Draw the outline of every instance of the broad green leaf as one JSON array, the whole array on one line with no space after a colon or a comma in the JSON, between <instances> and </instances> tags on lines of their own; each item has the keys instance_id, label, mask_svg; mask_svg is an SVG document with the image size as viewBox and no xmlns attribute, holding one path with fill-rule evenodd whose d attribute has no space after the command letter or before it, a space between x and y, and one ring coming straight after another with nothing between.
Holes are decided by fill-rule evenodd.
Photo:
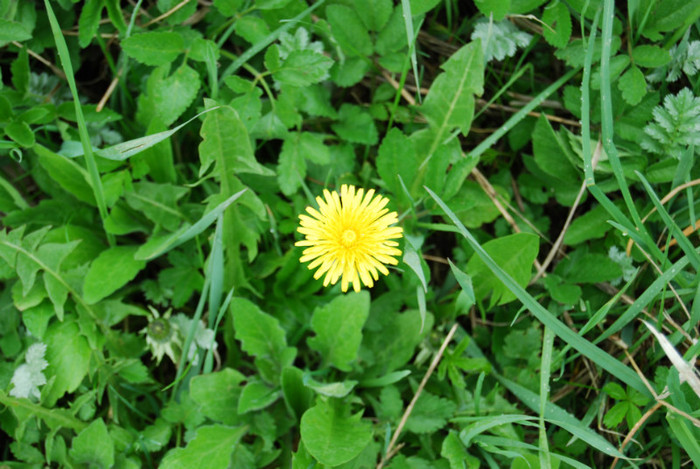
<instances>
[{"instance_id":1,"label":"broad green leaf","mask_svg":"<svg viewBox=\"0 0 700 469\"><path fill-rule=\"evenodd\" d=\"M184 50L184 42L182 36L174 32L146 32L133 35L121 42L122 49L128 56L144 64L154 66L159 66L167 64L175 60Z\"/></svg>"},{"instance_id":2,"label":"broad green leaf","mask_svg":"<svg viewBox=\"0 0 700 469\"><path fill-rule=\"evenodd\" d=\"M331 32L333 36L348 56L367 56L371 55L373 49L372 42L367 29L354 9L343 5L331 5L326 8L326 15L331 27Z\"/></svg>"},{"instance_id":3,"label":"broad green leaf","mask_svg":"<svg viewBox=\"0 0 700 469\"><path fill-rule=\"evenodd\" d=\"M254 44L265 39L270 33L269 27L262 17L247 15L235 21L235 28L236 34L240 36L251 44ZM273 46L267 49L270 50Z\"/></svg>"},{"instance_id":4,"label":"broad green leaf","mask_svg":"<svg viewBox=\"0 0 700 469\"><path fill-rule=\"evenodd\" d=\"M237 412L241 415L250 412L263 409L275 402L279 397L279 391L271 388L267 385L259 381L251 380L245 385L240 394L237 407Z\"/></svg>"},{"instance_id":5,"label":"broad green leaf","mask_svg":"<svg viewBox=\"0 0 700 469\"><path fill-rule=\"evenodd\" d=\"M410 0L410 7L411 13L414 17L426 13L434 8L439 4L440 4L441 0Z\"/></svg>"},{"instance_id":6,"label":"broad green leaf","mask_svg":"<svg viewBox=\"0 0 700 469\"><path fill-rule=\"evenodd\" d=\"M479 184L471 180L467 180L463 184L457 194L450 200L449 205L463 223L470 228L477 228L485 223L489 223L496 219L500 213L498 208L479 185ZM510 200L506 190L496 185L494 188L499 196L506 200Z\"/></svg>"},{"instance_id":7,"label":"broad green leaf","mask_svg":"<svg viewBox=\"0 0 700 469\"><path fill-rule=\"evenodd\" d=\"M200 87L200 81L199 74L193 69L187 65L183 65L176 70L173 74L156 83L152 87L149 79L149 92L151 99L155 106L154 112L160 119L164 125L169 126L179 118L192 103L197 95Z\"/></svg>"},{"instance_id":8,"label":"broad green leaf","mask_svg":"<svg viewBox=\"0 0 700 469\"><path fill-rule=\"evenodd\" d=\"M93 206L96 206L94 194L89 184L88 172L74 161L54 152L41 145L36 145L33 149L39 157L39 163L60 186L79 200Z\"/></svg>"},{"instance_id":9,"label":"broad green leaf","mask_svg":"<svg viewBox=\"0 0 700 469\"><path fill-rule=\"evenodd\" d=\"M296 50L291 52L287 58L278 65L278 68L270 69L274 78L281 83L301 87L306 87L326 79L329 75L328 71L333 64L333 60L317 52L308 50ZM276 51L276 48L271 47L268 51Z\"/></svg>"},{"instance_id":10,"label":"broad green leaf","mask_svg":"<svg viewBox=\"0 0 700 469\"><path fill-rule=\"evenodd\" d=\"M602 237L610 230L611 226L607 221L611 217L602 205L599 205L582 215L574 219L567 231L564 238L564 244L571 246L576 245L591 239L597 239Z\"/></svg>"},{"instance_id":11,"label":"broad green leaf","mask_svg":"<svg viewBox=\"0 0 700 469\"><path fill-rule=\"evenodd\" d=\"M404 197L404 193L399 177L407 188L411 187L419 166L418 157L414 147L406 136L399 129L394 127L386 135L379 148L376 163L377 171L392 193L398 197Z\"/></svg>"},{"instance_id":12,"label":"broad green leaf","mask_svg":"<svg viewBox=\"0 0 700 469\"><path fill-rule=\"evenodd\" d=\"M264 10L270 10L282 8L288 4L291 0L255 0L255 7Z\"/></svg>"},{"instance_id":13,"label":"broad green leaf","mask_svg":"<svg viewBox=\"0 0 700 469\"><path fill-rule=\"evenodd\" d=\"M85 48L90 44L97 33L102 12L104 5L104 0L87 0L83 6L78 24L79 30L79 44L81 48Z\"/></svg>"},{"instance_id":14,"label":"broad green leaf","mask_svg":"<svg viewBox=\"0 0 700 469\"><path fill-rule=\"evenodd\" d=\"M72 392L76 390L88 372L90 359L92 353L87 340L80 332L79 326L74 321L67 319L63 322L54 322L48 329L44 337L44 341L47 346L46 359L50 365L45 371L45 375L55 377L49 393L44 397L46 406L51 406L67 392Z\"/></svg>"},{"instance_id":15,"label":"broad green leaf","mask_svg":"<svg viewBox=\"0 0 700 469\"><path fill-rule=\"evenodd\" d=\"M319 399L316 405L305 412L301 420L300 430L302 440L309 453L320 463L329 466L336 466L349 461L358 456L372 439L372 429L370 424L361 420L362 411L350 416L349 408L336 401L327 402Z\"/></svg>"},{"instance_id":16,"label":"broad green leaf","mask_svg":"<svg viewBox=\"0 0 700 469\"><path fill-rule=\"evenodd\" d=\"M535 235L527 233L518 233L512 235L501 237L483 244L483 248L502 269L522 287L527 285L531 277L532 266L539 250L539 238ZM466 267L466 271L470 272L475 285L474 294L479 301L491 295L491 305L504 304L517 298L489 269L479 256L473 255Z\"/></svg>"},{"instance_id":17,"label":"broad green leaf","mask_svg":"<svg viewBox=\"0 0 700 469\"><path fill-rule=\"evenodd\" d=\"M475 0L474 2L479 11L488 18L492 15L493 21L501 21L509 11L510 7L510 0Z\"/></svg>"},{"instance_id":18,"label":"broad green leaf","mask_svg":"<svg viewBox=\"0 0 700 469\"><path fill-rule=\"evenodd\" d=\"M568 258L561 261L555 269L555 273L571 283L593 283L609 281L618 278L622 276L622 270L620 266L606 255L601 253L589 253L578 248L580 252L575 252Z\"/></svg>"},{"instance_id":19,"label":"broad green leaf","mask_svg":"<svg viewBox=\"0 0 700 469\"><path fill-rule=\"evenodd\" d=\"M695 466L700 465L700 443L698 440L697 431L686 418L671 412L667 412L666 419L673 434L678 440L685 451L691 458Z\"/></svg>"},{"instance_id":20,"label":"broad green leaf","mask_svg":"<svg viewBox=\"0 0 700 469\"><path fill-rule=\"evenodd\" d=\"M89 304L93 304L108 296L135 278L138 273L146 266L145 261L133 258L139 246L117 246L104 250L91 264L83 284L83 293L85 301Z\"/></svg>"},{"instance_id":21,"label":"broad green leaf","mask_svg":"<svg viewBox=\"0 0 700 469\"><path fill-rule=\"evenodd\" d=\"M330 161L330 153L328 147L324 144L321 136L307 132L290 133L283 143L279 158L277 176L278 182L283 193L289 196L295 193L301 186L302 181L306 176L307 168L306 161L307 159L317 164L328 164Z\"/></svg>"},{"instance_id":22,"label":"broad green leaf","mask_svg":"<svg viewBox=\"0 0 700 469\"><path fill-rule=\"evenodd\" d=\"M348 380L340 382L334 382L324 383L313 380L309 375L304 375L304 385L319 394L324 396L336 398L342 398L350 394L357 384L357 381L353 380Z\"/></svg>"},{"instance_id":23,"label":"broad green leaf","mask_svg":"<svg viewBox=\"0 0 700 469\"><path fill-rule=\"evenodd\" d=\"M392 14L393 4L392 0L356 0L354 4L357 13L367 29L373 31L380 31L386 24Z\"/></svg>"},{"instance_id":24,"label":"broad green leaf","mask_svg":"<svg viewBox=\"0 0 700 469\"><path fill-rule=\"evenodd\" d=\"M260 310L254 303L242 298L234 298L229 306L233 316L235 336L241 343L241 348L250 355L261 357L276 357L286 346L285 332L280 325L278 319Z\"/></svg>"},{"instance_id":25,"label":"broad green leaf","mask_svg":"<svg viewBox=\"0 0 700 469\"><path fill-rule=\"evenodd\" d=\"M558 0L555 0L545 8L542 16L543 26L543 34L546 41L550 44L559 49L563 48L568 44L572 31L572 23L568 7L565 3Z\"/></svg>"},{"instance_id":26,"label":"broad green leaf","mask_svg":"<svg viewBox=\"0 0 700 469\"><path fill-rule=\"evenodd\" d=\"M448 419L453 416L457 407L456 403L449 399L440 397L424 390L419 397L406 423L406 429L414 433L432 433L442 428L446 425Z\"/></svg>"},{"instance_id":27,"label":"broad green leaf","mask_svg":"<svg viewBox=\"0 0 700 469\"><path fill-rule=\"evenodd\" d=\"M225 16L231 17L237 12L244 2L244 0L214 0L214 6Z\"/></svg>"},{"instance_id":28,"label":"broad green leaf","mask_svg":"<svg viewBox=\"0 0 700 469\"><path fill-rule=\"evenodd\" d=\"M370 145L375 145L378 141L378 132L373 118L369 113L359 106L345 103L341 106L338 117L339 121L331 126L334 131L344 140L349 142Z\"/></svg>"},{"instance_id":29,"label":"broad green leaf","mask_svg":"<svg viewBox=\"0 0 700 469\"><path fill-rule=\"evenodd\" d=\"M185 448L178 448L172 449L165 455L159 467L163 469L225 469L230 467L230 460L233 453L238 446L239 441L248 430L248 426L232 427L221 425L208 425L197 428L195 437L190 440Z\"/></svg>"},{"instance_id":30,"label":"broad green leaf","mask_svg":"<svg viewBox=\"0 0 700 469\"><path fill-rule=\"evenodd\" d=\"M101 418L97 418L86 428L79 433L73 440L70 455L78 464L82 464L92 467L108 468L113 466L115 461L115 451L114 442L111 437L106 426Z\"/></svg>"},{"instance_id":31,"label":"broad green leaf","mask_svg":"<svg viewBox=\"0 0 700 469\"><path fill-rule=\"evenodd\" d=\"M428 121L431 127L437 129L439 137L436 139L441 143L454 128L458 128L462 134L466 135L469 131L474 110L474 96L483 94L484 72L483 53L479 41L469 43L461 48L448 59L441 67L444 71L433 82L422 106L421 111Z\"/></svg>"},{"instance_id":32,"label":"broad green leaf","mask_svg":"<svg viewBox=\"0 0 700 469\"><path fill-rule=\"evenodd\" d=\"M443 441L440 455L449 461L450 465L450 469L464 469L466 464L466 468L478 468L480 464L479 460L467 452L458 435L455 431L451 430Z\"/></svg>"},{"instance_id":33,"label":"broad green leaf","mask_svg":"<svg viewBox=\"0 0 700 469\"><path fill-rule=\"evenodd\" d=\"M0 18L0 43L5 43L13 41L21 42L32 38L31 32L24 24Z\"/></svg>"},{"instance_id":34,"label":"broad green leaf","mask_svg":"<svg viewBox=\"0 0 700 469\"><path fill-rule=\"evenodd\" d=\"M535 162L536 162L540 169L549 175L561 180L568 181L576 181L580 179L579 173L566 156L566 151L560 139L561 137L556 133L547 119L542 115L538 120L532 136L532 143Z\"/></svg>"},{"instance_id":35,"label":"broad green leaf","mask_svg":"<svg viewBox=\"0 0 700 469\"><path fill-rule=\"evenodd\" d=\"M289 366L282 369L281 383L284 399L288 406L293 412L296 418L299 419L307 409L311 406L314 395L310 388L305 385L303 371L293 366Z\"/></svg>"},{"instance_id":36,"label":"broad green leaf","mask_svg":"<svg viewBox=\"0 0 700 469\"><path fill-rule=\"evenodd\" d=\"M671 61L671 55L668 50L666 50L658 46L652 45L638 45L632 51L632 57L634 64L640 67L655 68L663 66L667 64Z\"/></svg>"},{"instance_id":37,"label":"broad green leaf","mask_svg":"<svg viewBox=\"0 0 700 469\"><path fill-rule=\"evenodd\" d=\"M207 115L200 131L203 140L199 146L199 154L201 165L199 172L200 176L204 175L212 164L216 161L219 172L225 172L230 171L232 175L240 173L249 173L263 175L273 175L272 171L262 166L256 160L247 130L236 111L232 107L222 106L219 109Z\"/></svg>"},{"instance_id":38,"label":"broad green leaf","mask_svg":"<svg viewBox=\"0 0 700 469\"><path fill-rule=\"evenodd\" d=\"M170 184L157 184L146 181L142 181L133 184L133 192L126 192L126 200L130 207L143 213L148 219L170 231L176 230L179 226L184 216L177 207L178 200L185 196L189 190L187 188Z\"/></svg>"},{"instance_id":39,"label":"broad green leaf","mask_svg":"<svg viewBox=\"0 0 700 469\"><path fill-rule=\"evenodd\" d=\"M370 299L367 291L338 296L327 304L315 310L312 317L311 326L316 335L308 340L309 347L317 351L321 354L324 363L331 365L343 371L350 371L352 362L356 359L359 347L362 340L362 330L369 313Z\"/></svg>"},{"instance_id":40,"label":"broad green leaf","mask_svg":"<svg viewBox=\"0 0 700 469\"><path fill-rule=\"evenodd\" d=\"M22 147L28 148L34 146L35 142L35 136L30 127L25 121L16 120L9 123L4 129L7 136L9 137Z\"/></svg>"},{"instance_id":41,"label":"broad green leaf","mask_svg":"<svg viewBox=\"0 0 700 469\"><path fill-rule=\"evenodd\" d=\"M638 67L633 65L618 79L618 87L622 93L623 99L629 104L633 106L639 104L647 92L646 88L647 84L644 75Z\"/></svg>"}]
</instances>

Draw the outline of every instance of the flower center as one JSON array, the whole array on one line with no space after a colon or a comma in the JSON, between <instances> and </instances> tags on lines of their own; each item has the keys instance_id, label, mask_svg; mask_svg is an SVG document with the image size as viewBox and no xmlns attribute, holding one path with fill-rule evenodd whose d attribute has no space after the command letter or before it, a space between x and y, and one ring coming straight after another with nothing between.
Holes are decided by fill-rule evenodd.
<instances>
[{"instance_id":1,"label":"flower center","mask_svg":"<svg viewBox=\"0 0 700 469\"><path fill-rule=\"evenodd\" d=\"M341 240L342 244L346 247L350 247L353 243L354 244L358 237L356 231L352 229L348 229L344 230L341 236Z\"/></svg>"}]
</instances>

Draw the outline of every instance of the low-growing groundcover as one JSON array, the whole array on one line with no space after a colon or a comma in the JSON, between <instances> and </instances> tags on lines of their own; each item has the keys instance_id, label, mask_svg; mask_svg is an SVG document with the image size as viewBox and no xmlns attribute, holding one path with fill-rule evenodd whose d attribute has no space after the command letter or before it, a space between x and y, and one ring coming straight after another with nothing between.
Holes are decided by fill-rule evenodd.
<instances>
[{"instance_id":1,"label":"low-growing groundcover","mask_svg":"<svg viewBox=\"0 0 700 469\"><path fill-rule=\"evenodd\" d=\"M0 467L322 468L700 467L700 382L695 366L700 308L696 155L700 152L700 2L683 0L199 0L0 0L0 168L0 429Z\"/></svg>"}]
</instances>

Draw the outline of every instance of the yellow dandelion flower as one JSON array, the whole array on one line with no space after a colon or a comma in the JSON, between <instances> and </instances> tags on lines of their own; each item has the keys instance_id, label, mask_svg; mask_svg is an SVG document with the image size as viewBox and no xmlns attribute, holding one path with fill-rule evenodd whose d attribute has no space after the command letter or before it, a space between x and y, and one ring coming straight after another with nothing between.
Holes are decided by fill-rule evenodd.
<instances>
[{"instance_id":1,"label":"yellow dandelion flower","mask_svg":"<svg viewBox=\"0 0 700 469\"><path fill-rule=\"evenodd\" d=\"M390 200L379 195L375 196L375 190L356 189L353 185L342 185L340 194L323 189L323 199L317 196L319 211L310 206L305 209L310 216L301 213L299 232L305 236L304 240L296 242L296 246L306 247L299 262L310 262L308 269L318 268L313 277L317 279L325 274L324 285L335 284L341 278L341 290L346 293L351 282L355 291L360 291L361 283L371 288L378 279L378 271L387 276L389 272L384 264L395 265L399 262L393 257L402 255L397 242L392 240L402 238L402 227L390 226L398 222L398 215L385 207Z\"/></svg>"}]
</instances>

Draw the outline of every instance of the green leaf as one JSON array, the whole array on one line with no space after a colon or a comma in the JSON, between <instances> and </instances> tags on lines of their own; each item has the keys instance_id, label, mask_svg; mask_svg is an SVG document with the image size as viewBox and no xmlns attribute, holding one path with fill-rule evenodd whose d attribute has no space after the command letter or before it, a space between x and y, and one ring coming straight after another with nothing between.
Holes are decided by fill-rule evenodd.
<instances>
[{"instance_id":1,"label":"green leaf","mask_svg":"<svg viewBox=\"0 0 700 469\"><path fill-rule=\"evenodd\" d=\"M224 16L231 17L235 15L235 14L242 5L244 0L214 0L214 5Z\"/></svg>"},{"instance_id":2,"label":"green leaf","mask_svg":"<svg viewBox=\"0 0 700 469\"><path fill-rule=\"evenodd\" d=\"M241 343L241 348L250 355L261 357L276 357L286 346L285 330L280 326L278 319L261 311L254 303L242 298L234 298L231 302L230 306L233 316L235 336Z\"/></svg>"},{"instance_id":3,"label":"green leaf","mask_svg":"<svg viewBox=\"0 0 700 469\"><path fill-rule=\"evenodd\" d=\"M603 388L604 392L614 399L618 400L622 400L627 399L627 394L623 388L618 383L612 382L608 382Z\"/></svg>"},{"instance_id":4,"label":"green leaf","mask_svg":"<svg viewBox=\"0 0 700 469\"><path fill-rule=\"evenodd\" d=\"M580 180L581 176L566 156L566 150L561 142L560 137L554 130L548 120L542 115L538 120L532 135L532 143L535 162L536 162L540 169L549 175L564 181L575 181Z\"/></svg>"},{"instance_id":5,"label":"green leaf","mask_svg":"<svg viewBox=\"0 0 700 469\"><path fill-rule=\"evenodd\" d=\"M607 221L611 217L602 205L599 205L582 215L573 220L566 233L564 239L564 244L571 246L583 243L588 240L601 238L610 230L611 226Z\"/></svg>"},{"instance_id":6,"label":"green leaf","mask_svg":"<svg viewBox=\"0 0 700 469\"><path fill-rule=\"evenodd\" d=\"M245 376L236 370L229 368L225 368L219 372L196 376L190 381L190 394L193 400L199 404L203 415L215 421L230 425L235 424L240 420L237 414L238 400L241 390L240 384L245 380Z\"/></svg>"},{"instance_id":7,"label":"green leaf","mask_svg":"<svg viewBox=\"0 0 700 469\"><path fill-rule=\"evenodd\" d=\"M233 453L238 446L240 440L247 431L248 426L232 427L221 425L209 425L197 428L195 436L189 442L185 448L178 448L170 450L163 459L159 467L163 469L225 469L230 467L230 460Z\"/></svg>"},{"instance_id":8,"label":"green leaf","mask_svg":"<svg viewBox=\"0 0 700 469\"><path fill-rule=\"evenodd\" d=\"M637 66L651 68L655 68L663 66L667 64L671 61L671 55L669 51L654 45L641 45L635 47L632 51L632 60Z\"/></svg>"},{"instance_id":9,"label":"green leaf","mask_svg":"<svg viewBox=\"0 0 700 469\"><path fill-rule=\"evenodd\" d=\"M148 219L170 231L176 230L184 216L177 207L177 201L186 195L188 191L187 188L170 184L157 184L146 181L142 181L133 184L133 192L126 192L126 200L130 207L143 213Z\"/></svg>"},{"instance_id":10,"label":"green leaf","mask_svg":"<svg viewBox=\"0 0 700 469\"><path fill-rule=\"evenodd\" d=\"M620 266L606 255L599 253L589 253L580 248L566 259L562 260L555 269L555 273L566 279L569 283L593 283L609 281L618 278L622 276L622 270Z\"/></svg>"},{"instance_id":11,"label":"green leaf","mask_svg":"<svg viewBox=\"0 0 700 469\"><path fill-rule=\"evenodd\" d=\"M510 0L475 0L474 2L479 11L487 17L493 14L493 21L501 21L509 11L510 7Z\"/></svg>"},{"instance_id":12,"label":"green leaf","mask_svg":"<svg viewBox=\"0 0 700 469\"><path fill-rule=\"evenodd\" d=\"M96 205L94 194L88 182L89 179L87 171L74 161L56 153L39 144L33 148L39 157L39 163L60 186L79 200L93 206Z\"/></svg>"},{"instance_id":13,"label":"green leaf","mask_svg":"<svg viewBox=\"0 0 700 469\"><path fill-rule=\"evenodd\" d=\"M321 136L307 132L296 132L288 135L283 143L279 158L277 176L280 187L283 193L288 196L292 195L300 188L307 171L306 159L310 160L318 164L328 164L330 161L330 153L328 147L324 144Z\"/></svg>"},{"instance_id":14,"label":"green leaf","mask_svg":"<svg viewBox=\"0 0 700 469\"><path fill-rule=\"evenodd\" d=\"M13 41L21 42L32 38L31 32L24 24L0 18L0 42L5 43Z\"/></svg>"},{"instance_id":15,"label":"green leaf","mask_svg":"<svg viewBox=\"0 0 700 469\"><path fill-rule=\"evenodd\" d=\"M372 145L378 143L378 132L374 120L370 114L362 108L355 105L344 103L341 107L339 113L339 122L331 125L332 129L344 140L353 143Z\"/></svg>"},{"instance_id":16,"label":"green leaf","mask_svg":"<svg viewBox=\"0 0 700 469\"><path fill-rule=\"evenodd\" d=\"M146 33L135 34L122 41L121 45L124 52L130 57L146 65L157 66L168 64L176 59L184 50L184 41L181 35L174 32L144 32Z\"/></svg>"},{"instance_id":17,"label":"green leaf","mask_svg":"<svg viewBox=\"0 0 700 469\"><path fill-rule=\"evenodd\" d=\"M279 391L271 388L260 381L250 380L242 390L238 401L237 412L241 415L250 412L266 408L273 403L279 398Z\"/></svg>"},{"instance_id":18,"label":"green leaf","mask_svg":"<svg viewBox=\"0 0 700 469\"><path fill-rule=\"evenodd\" d=\"M372 41L370 37L366 26L364 26L360 18L352 8L342 5L331 5L326 8L326 15L331 27L331 31L335 40L339 43L343 50L349 57L358 56L368 56L372 54Z\"/></svg>"},{"instance_id":19,"label":"green leaf","mask_svg":"<svg viewBox=\"0 0 700 469\"><path fill-rule=\"evenodd\" d=\"M201 163L199 173L200 177L206 173L212 163L217 162L219 171L228 171L232 173L247 173L263 175L273 175L272 171L258 163L254 155L247 129L236 111L228 106L222 106L217 110L208 114L203 123L200 132L203 140L199 146L199 156Z\"/></svg>"},{"instance_id":20,"label":"green leaf","mask_svg":"<svg viewBox=\"0 0 700 469\"><path fill-rule=\"evenodd\" d=\"M630 405L628 401L617 402L612 408L610 408L604 416L603 421L604 425L609 428L616 428L622 421L625 417L629 409Z\"/></svg>"},{"instance_id":21,"label":"green leaf","mask_svg":"<svg viewBox=\"0 0 700 469\"><path fill-rule=\"evenodd\" d=\"M89 304L93 304L108 296L135 278L138 273L146 266L145 261L133 258L139 246L117 246L105 250L92 262L83 282L83 293L85 301Z\"/></svg>"},{"instance_id":22,"label":"green leaf","mask_svg":"<svg viewBox=\"0 0 700 469\"><path fill-rule=\"evenodd\" d=\"M85 48L90 44L97 33L102 12L104 5L104 0L87 0L83 6L78 24L79 30L79 44L81 48Z\"/></svg>"},{"instance_id":23,"label":"green leaf","mask_svg":"<svg viewBox=\"0 0 700 469\"><path fill-rule=\"evenodd\" d=\"M253 44L257 43L265 39L270 33L269 25L260 17L250 15L246 15L241 18L236 20L235 25L235 29L236 33L250 43ZM270 50L273 46L267 49Z\"/></svg>"},{"instance_id":24,"label":"green leaf","mask_svg":"<svg viewBox=\"0 0 700 469\"><path fill-rule=\"evenodd\" d=\"M471 276L465 273L452 263L452 262L449 258L448 260L451 270L462 290L466 296L469 303L466 307L471 307L476 301L475 292L474 294L473 284Z\"/></svg>"},{"instance_id":25,"label":"green leaf","mask_svg":"<svg viewBox=\"0 0 700 469\"><path fill-rule=\"evenodd\" d=\"M22 147L28 148L34 146L35 142L35 137L29 125L23 121L16 120L9 123L5 128L5 134Z\"/></svg>"},{"instance_id":26,"label":"green leaf","mask_svg":"<svg viewBox=\"0 0 700 469\"><path fill-rule=\"evenodd\" d=\"M187 65L183 65L176 70L173 74L162 80L160 80L152 85L149 79L149 94L155 107L154 112L160 119L165 126L169 126L181 116L194 100L198 93L200 86L200 81L199 74L193 69Z\"/></svg>"},{"instance_id":27,"label":"green leaf","mask_svg":"<svg viewBox=\"0 0 700 469\"><path fill-rule=\"evenodd\" d=\"M546 41L550 44L560 49L565 47L568 43L572 32L572 24L571 19L567 5L563 1L555 0L545 8L542 16L542 20L545 24L543 27L543 34Z\"/></svg>"},{"instance_id":28,"label":"green leaf","mask_svg":"<svg viewBox=\"0 0 700 469\"><path fill-rule=\"evenodd\" d=\"M646 88L647 84L644 75L639 68L633 65L622 75L618 81L618 87L622 93L623 99L629 104L633 106L639 104L647 92Z\"/></svg>"},{"instance_id":29,"label":"green leaf","mask_svg":"<svg viewBox=\"0 0 700 469\"><path fill-rule=\"evenodd\" d=\"M525 287L530 280L532 266L539 250L539 238L535 235L527 233L518 233L512 235L501 237L483 244L483 248L500 267L521 287ZM477 255L473 255L467 265L466 270L471 273L475 285L474 294L479 301L491 295L491 305L504 304L517 298L493 273Z\"/></svg>"},{"instance_id":30,"label":"green leaf","mask_svg":"<svg viewBox=\"0 0 700 469\"><path fill-rule=\"evenodd\" d=\"M114 443L102 419L99 418L94 420L90 425L79 433L73 440L70 455L78 464L84 464L90 467L95 467L108 468L113 466L115 461L115 452Z\"/></svg>"},{"instance_id":31,"label":"green leaf","mask_svg":"<svg viewBox=\"0 0 700 469\"><path fill-rule=\"evenodd\" d=\"M205 214L193 225L186 224L172 234L155 238L154 243L150 240L139 248L135 255L135 259L151 259L163 254L176 247L188 241L201 233L213 223L226 209L226 208L243 195L246 190L245 188L222 202L213 209Z\"/></svg>"},{"instance_id":32,"label":"green leaf","mask_svg":"<svg viewBox=\"0 0 700 469\"><path fill-rule=\"evenodd\" d=\"M441 67L444 71L432 83L427 96L420 110L428 121L431 127L438 129L438 136L437 140L440 144L452 129L458 128L464 136L469 132L474 110L474 94L479 95L483 94L484 73L483 52L480 44L477 40L462 47L447 60Z\"/></svg>"},{"instance_id":33,"label":"green leaf","mask_svg":"<svg viewBox=\"0 0 700 469\"><path fill-rule=\"evenodd\" d=\"M67 392L74 392L82 382L88 371L90 359L92 353L87 340L80 332L78 325L71 320L67 319L63 322L54 322L48 329L44 337L44 341L47 346L46 359L50 365L44 373L48 376L54 376L54 381L49 392L44 398L47 406L51 406Z\"/></svg>"},{"instance_id":34,"label":"green leaf","mask_svg":"<svg viewBox=\"0 0 700 469\"><path fill-rule=\"evenodd\" d=\"M309 347L319 352L323 358L324 362L343 371L350 371L352 362L356 359L359 347L362 340L362 329L369 314L370 299L367 291L338 296L330 302L314 311L311 322L311 327L317 336L308 339Z\"/></svg>"},{"instance_id":35,"label":"green leaf","mask_svg":"<svg viewBox=\"0 0 700 469\"><path fill-rule=\"evenodd\" d=\"M372 429L370 424L361 421L361 412L349 416L349 409L342 407L340 403L335 402L331 403L319 399L316 405L305 412L301 420L300 430L303 443L310 454L320 463L329 466L337 466L353 459L362 452L372 438Z\"/></svg>"},{"instance_id":36,"label":"green leaf","mask_svg":"<svg viewBox=\"0 0 700 469\"><path fill-rule=\"evenodd\" d=\"M449 461L450 469L464 469L466 462L468 468L478 468L480 464L479 460L468 453L460 440L458 435L455 431L451 430L443 441L440 455Z\"/></svg>"},{"instance_id":37,"label":"green leaf","mask_svg":"<svg viewBox=\"0 0 700 469\"><path fill-rule=\"evenodd\" d=\"M380 31L387 23L392 13L393 5L391 0L356 0L354 3L356 11L366 28L372 31Z\"/></svg>"},{"instance_id":38,"label":"green leaf","mask_svg":"<svg viewBox=\"0 0 700 469\"><path fill-rule=\"evenodd\" d=\"M296 50L291 52L287 58L282 62L279 68L270 70L276 80L282 83L300 87L306 87L326 79L329 75L328 71L334 63L332 59L312 50ZM275 50L272 47L268 50Z\"/></svg>"},{"instance_id":39,"label":"green leaf","mask_svg":"<svg viewBox=\"0 0 700 469\"><path fill-rule=\"evenodd\" d=\"M419 165L418 158L414 147L409 140L398 128L394 127L386 135L379 148L376 163L377 171L392 193L399 197L404 197L405 193L399 180L399 176L407 188L411 187Z\"/></svg>"},{"instance_id":40,"label":"green leaf","mask_svg":"<svg viewBox=\"0 0 700 469\"><path fill-rule=\"evenodd\" d=\"M309 375L305 375L303 381L305 386L319 394L324 396L336 398L342 398L350 394L357 384L357 381L353 380L348 380L340 382L336 382L324 383L313 380Z\"/></svg>"},{"instance_id":41,"label":"green leaf","mask_svg":"<svg viewBox=\"0 0 700 469\"><path fill-rule=\"evenodd\" d=\"M289 366L282 369L281 383L284 399L288 406L293 412L297 419L301 417L307 409L311 406L314 395L310 388L304 385L304 380L303 371L293 366Z\"/></svg>"},{"instance_id":42,"label":"green leaf","mask_svg":"<svg viewBox=\"0 0 700 469\"><path fill-rule=\"evenodd\" d=\"M426 391L423 391L417 401L414 408L406 422L406 429L414 433L432 433L445 426L447 420L453 416L457 406L454 402L448 399L437 396Z\"/></svg>"}]
</instances>

